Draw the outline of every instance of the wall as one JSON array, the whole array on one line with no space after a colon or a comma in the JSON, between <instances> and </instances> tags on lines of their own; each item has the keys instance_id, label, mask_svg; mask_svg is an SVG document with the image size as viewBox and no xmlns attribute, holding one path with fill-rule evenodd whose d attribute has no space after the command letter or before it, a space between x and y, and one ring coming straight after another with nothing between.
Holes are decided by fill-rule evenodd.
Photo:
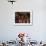
<instances>
[{"instance_id":1,"label":"wall","mask_svg":"<svg viewBox=\"0 0 46 46\"><path fill-rule=\"evenodd\" d=\"M9 2L6 0L0 0L0 40L12 40L10 39L15 40L15 38L16 38L18 33L20 32L24 32L30 34L31 36L30 37L34 40L38 40L36 41L44 40L42 41L46 40L46 0L17 0L13 5ZM17 10L21 10L19 9L24 10L32 10L33 16L33 25L31 26L16 26L12 23L14 23L14 17L16 9Z\"/></svg>"}]
</instances>

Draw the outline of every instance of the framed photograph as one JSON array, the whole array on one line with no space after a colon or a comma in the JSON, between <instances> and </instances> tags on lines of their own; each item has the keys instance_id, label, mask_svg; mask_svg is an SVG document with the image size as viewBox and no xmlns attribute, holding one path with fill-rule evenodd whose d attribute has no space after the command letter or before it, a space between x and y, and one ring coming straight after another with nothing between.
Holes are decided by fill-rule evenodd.
<instances>
[{"instance_id":1,"label":"framed photograph","mask_svg":"<svg viewBox=\"0 0 46 46\"><path fill-rule=\"evenodd\" d=\"M25 10L22 11L18 10L20 11L16 11L15 14L15 25L32 25L32 11L27 10L23 11Z\"/></svg>"}]
</instances>

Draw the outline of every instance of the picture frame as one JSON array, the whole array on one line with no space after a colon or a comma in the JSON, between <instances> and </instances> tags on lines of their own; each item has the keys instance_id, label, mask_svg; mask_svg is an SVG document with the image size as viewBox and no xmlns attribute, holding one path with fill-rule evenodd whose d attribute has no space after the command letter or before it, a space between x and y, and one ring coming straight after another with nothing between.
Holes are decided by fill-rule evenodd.
<instances>
[{"instance_id":1,"label":"picture frame","mask_svg":"<svg viewBox=\"0 0 46 46\"><path fill-rule=\"evenodd\" d=\"M15 25L21 26L25 26L32 25L33 22L32 17L33 19L32 11L30 10L17 10L15 13Z\"/></svg>"}]
</instances>

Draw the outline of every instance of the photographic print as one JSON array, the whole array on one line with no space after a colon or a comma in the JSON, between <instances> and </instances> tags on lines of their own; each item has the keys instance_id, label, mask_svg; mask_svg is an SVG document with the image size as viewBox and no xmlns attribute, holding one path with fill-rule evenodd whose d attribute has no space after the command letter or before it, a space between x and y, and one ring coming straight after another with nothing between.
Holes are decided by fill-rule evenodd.
<instances>
[{"instance_id":1,"label":"photographic print","mask_svg":"<svg viewBox=\"0 0 46 46\"><path fill-rule=\"evenodd\" d=\"M15 24L18 25L32 25L32 12L28 11L16 11L15 14Z\"/></svg>"}]
</instances>

